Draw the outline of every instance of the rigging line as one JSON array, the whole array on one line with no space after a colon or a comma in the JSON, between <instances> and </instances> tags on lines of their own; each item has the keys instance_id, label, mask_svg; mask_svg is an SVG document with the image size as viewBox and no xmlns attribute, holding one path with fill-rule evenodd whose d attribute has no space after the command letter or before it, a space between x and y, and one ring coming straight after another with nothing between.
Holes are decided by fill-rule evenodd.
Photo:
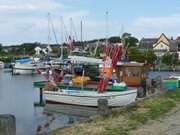
<instances>
[{"instance_id":1,"label":"rigging line","mask_svg":"<svg viewBox=\"0 0 180 135\"><path fill-rule=\"evenodd\" d=\"M61 25L61 41L63 45L64 40L64 36L63 38L64 33L63 22L63 18L62 15L60 19Z\"/></svg>"},{"instance_id":2,"label":"rigging line","mask_svg":"<svg viewBox=\"0 0 180 135\"><path fill-rule=\"evenodd\" d=\"M71 34L72 37L74 31L74 35L77 42L78 39L76 31L75 26L73 22L73 20L74 19L70 18L71 32L70 30Z\"/></svg>"},{"instance_id":3,"label":"rigging line","mask_svg":"<svg viewBox=\"0 0 180 135\"><path fill-rule=\"evenodd\" d=\"M62 19L62 24L64 29L65 35L65 39L67 43L68 40L68 34L66 26L63 20Z\"/></svg>"},{"instance_id":4,"label":"rigging line","mask_svg":"<svg viewBox=\"0 0 180 135\"><path fill-rule=\"evenodd\" d=\"M58 43L58 42L55 30L54 25L52 20L49 21L51 21L51 25L54 36L56 43L57 45ZM50 17L50 19L51 19L51 18Z\"/></svg>"},{"instance_id":5,"label":"rigging line","mask_svg":"<svg viewBox=\"0 0 180 135\"><path fill-rule=\"evenodd\" d=\"M48 45L50 45L50 39L51 41L50 34L51 34L50 27L50 13L48 13Z\"/></svg>"},{"instance_id":6,"label":"rigging line","mask_svg":"<svg viewBox=\"0 0 180 135\"><path fill-rule=\"evenodd\" d=\"M73 27L76 40L77 42L78 38L75 26L73 22L72 21L72 25Z\"/></svg>"}]
</instances>

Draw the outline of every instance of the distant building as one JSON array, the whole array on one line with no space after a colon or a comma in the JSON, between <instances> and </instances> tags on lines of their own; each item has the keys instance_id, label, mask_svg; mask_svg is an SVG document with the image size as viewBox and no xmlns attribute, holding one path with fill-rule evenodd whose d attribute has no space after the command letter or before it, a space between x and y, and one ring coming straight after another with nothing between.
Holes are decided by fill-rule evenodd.
<instances>
[{"instance_id":1,"label":"distant building","mask_svg":"<svg viewBox=\"0 0 180 135\"><path fill-rule=\"evenodd\" d=\"M149 49L153 50L155 52L156 56L160 57L164 55L167 52L177 52L179 54L178 52L180 51L180 37L176 37L178 38L174 40L171 36L171 39L167 38L165 34L163 33L162 33L159 38L142 38L140 42L140 48L145 50L146 48L146 50Z\"/></svg>"}]
</instances>

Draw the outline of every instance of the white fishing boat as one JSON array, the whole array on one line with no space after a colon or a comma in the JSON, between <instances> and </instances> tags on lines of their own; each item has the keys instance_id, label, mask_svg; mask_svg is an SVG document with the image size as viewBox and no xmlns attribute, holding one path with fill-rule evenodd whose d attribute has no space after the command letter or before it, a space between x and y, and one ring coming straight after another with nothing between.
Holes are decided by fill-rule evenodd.
<instances>
[{"instance_id":1,"label":"white fishing boat","mask_svg":"<svg viewBox=\"0 0 180 135\"><path fill-rule=\"evenodd\" d=\"M78 90L59 89L58 91L43 91L43 95L44 95L46 101L50 101L51 102L68 104L84 106L88 106L97 107L98 105L98 100L101 99L107 99L108 103L108 106L112 107L116 107L128 105L129 104L135 102L137 95L137 89L131 89L124 91L107 91L103 93L99 93L98 91Z\"/></svg>"},{"instance_id":2,"label":"white fishing boat","mask_svg":"<svg viewBox=\"0 0 180 135\"><path fill-rule=\"evenodd\" d=\"M0 69L3 69L4 68L4 64L1 60L0 62Z\"/></svg>"}]
</instances>

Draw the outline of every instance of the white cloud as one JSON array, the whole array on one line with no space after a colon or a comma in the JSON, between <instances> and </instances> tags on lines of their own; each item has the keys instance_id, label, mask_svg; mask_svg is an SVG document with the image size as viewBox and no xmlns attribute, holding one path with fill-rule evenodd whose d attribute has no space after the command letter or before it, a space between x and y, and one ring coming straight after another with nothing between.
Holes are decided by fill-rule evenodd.
<instances>
[{"instance_id":1,"label":"white cloud","mask_svg":"<svg viewBox=\"0 0 180 135\"><path fill-rule=\"evenodd\" d=\"M143 36L150 37L154 37L158 36L162 33L164 33L168 35L169 36L177 36L178 33L179 35L180 25L180 14L175 14L177 15L173 15L161 17L140 17L135 20L131 25L130 23L126 30L133 33L139 37L145 37Z\"/></svg>"},{"instance_id":2,"label":"white cloud","mask_svg":"<svg viewBox=\"0 0 180 135\"><path fill-rule=\"evenodd\" d=\"M23 12L31 10L29 11L50 11L59 9L60 10L64 9L66 6L61 3L57 2L53 0L42 0L44 1L38 0L32 0L24 1L26 0L21 0L7 1L4 0L0 1L0 11L8 12L12 12L12 11L14 12L23 11Z\"/></svg>"},{"instance_id":3,"label":"white cloud","mask_svg":"<svg viewBox=\"0 0 180 135\"><path fill-rule=\"evenodd\" d=\"M80 7L74 7L73 1L80 2L80 0L20 0L0 0L0 43L7 44L13 44L27 42L47 42L48 27L47 26L48 21L47 17L47 13L50 12L57 34L58 40L62 39L60 31L61 27L60 17L63 16L65 25L66 24L67 27L68 34L70 30L70 18L72 18L79 37L80 33L80 21L83 20L83 40L98 38L102 38L106 36L105 19L101 20L98 18L93 18L93 14L88 10L84 9ZM140 38L143 37L157 37L163 32L169 36L175 36L179 34L180 26L180 13L175 15L171 15L162 17L139 17L125 25L125 32L129 32L136 36ZM121 25L114 21L109 20L109 26L108 30L109 36L115 35L119 35L121 31ZM70 2L72 4L66 4Z\"/></svg>"},{"instance_id":4,"label":"white cloud","mask_svg":"<svg viewBox=\"0 0 180 135\"><path fill-rule=\"evenodd\" d=\"M0 3L0 30L1 28L0 35L0 42L4 44L13 44L25 42L47 42L47 37L48 29L47 25L48 21L47 14L49 12L51 13L51 17L54 24L55 29L59 38L59 34L60 35L58 31L60 31L60 17L64 15L65 23L69 28L69 20L71 16L76 23L76 21L80 22L81 19L89 15L89 12L85 10L75 10L72 6L66 5L60 1L54 0L27 0L29 1L23 0L15 0L11 1L7 0L1 0Z\"/></svg>"}]
</instances>

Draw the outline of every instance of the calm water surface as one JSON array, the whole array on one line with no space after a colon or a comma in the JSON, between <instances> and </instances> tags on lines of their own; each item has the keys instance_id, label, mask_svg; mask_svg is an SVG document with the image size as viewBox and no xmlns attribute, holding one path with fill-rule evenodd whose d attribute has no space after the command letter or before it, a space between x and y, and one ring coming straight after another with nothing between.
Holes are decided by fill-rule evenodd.
<instances>
[{"instance_id":1,"label":"calm water surface","mask_svg":"<svg viewBox=\"0 0 180 135\"><path fill-rule=\"evenodd\" d=\"M39 100L39 91L34 89L33 86L33 82L38 81L45 80L41 76L35 75L36 76L26 75L12 76L11 73L6 73L5 74L3 70L0 70L0 114L11 114L15 115L16 119L16 125L17 135L31 135L36 134L37 127L44 124L48 122L48 118L47 116L43 114L44 108L36 107L35 109L34 105L34 102L38 102ZM73 116L64 115L58 114L54 114L53 112L53 117L54 115L55 119L50 125L48 129L44 129L44 131L49 131L66 125L71 121L72 121ZM153 78L159 75L163 77L167 77L170 73L171 72L150 72L149 74L151 78ZM73 118L77 120L77 121L81 118L75 117Z\"/></svg>"},{"instance_id":2,"label":"calm water surface","mask_svg":"<svg viewBox=\"0 0 180 135\"><path fill-rule=\"evenodd\" d=\"M15 115L16 119L16 129L17 135L32 135L36 134L37 127L41 125L42 126L44 126L48 121L49 116L48 118L44 113L43 114L44 108L40 107L34 107L34 102L38 102L39 100L39 91L35 90L33 87L33 82L38 81L45 80L41 76L35 75L36 76L26 75L12 76L11 73L4 73L1 69L0 71L0 114L11 114ZM66 125L70 123L68 122L71 121L72 123L72 118L78 121L80 118L75 117L66 115L58 114L53 113L53 117L55 117L55 120L51 123L49 127L42 130L44 132L52 130Z\"/></svg>"}]
</instances>

